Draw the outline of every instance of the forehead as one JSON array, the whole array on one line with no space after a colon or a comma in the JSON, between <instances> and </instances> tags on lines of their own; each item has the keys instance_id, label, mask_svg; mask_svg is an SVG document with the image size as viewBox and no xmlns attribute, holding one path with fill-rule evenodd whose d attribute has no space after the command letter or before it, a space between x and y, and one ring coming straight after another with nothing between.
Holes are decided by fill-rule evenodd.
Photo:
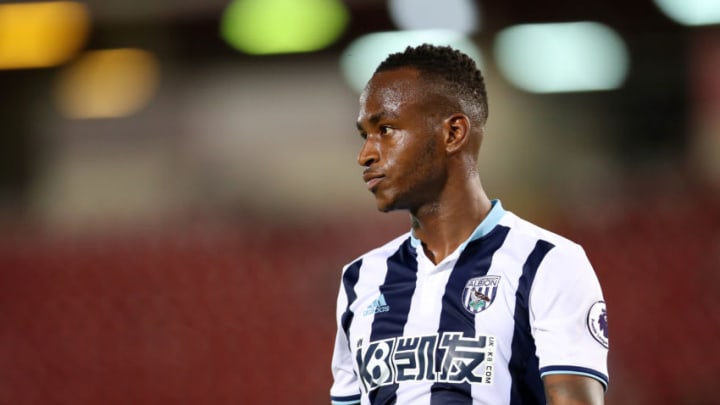
<instances>
[{"instance_id":1,"label":"forehead","mask_svg":"<svg viewBox=\"0 0 720 405\"><path fill-rule=\"evenodd\" d=\"M360 98L360 118L365 114L372 114L378 112L399 112L401 109L417 105L424 99L423 95L426 93L425 84L421 79L418 71L412 68L400 68L392 70L381 72L374 75L367 85Z\"/></svg>"}]
</instances>

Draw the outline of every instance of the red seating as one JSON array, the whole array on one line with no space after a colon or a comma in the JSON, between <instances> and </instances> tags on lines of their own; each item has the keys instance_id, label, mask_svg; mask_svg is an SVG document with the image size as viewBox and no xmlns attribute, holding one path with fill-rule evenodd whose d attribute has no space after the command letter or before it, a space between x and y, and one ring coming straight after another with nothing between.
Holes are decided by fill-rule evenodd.
<instances>
[{"instance_id":1,"label":"red seating","mask_svg":"<svg viewBox=\"0 0 720 405\"><path fill-rule=\"evenodd\" d=\"M404 221L382 225L350 221L302 226L285 226L252 222L219 225L213 222L179 225L159 230L110 235L60 237L23 229L0 236L0 404L160 404L171 403L204 404L327 403L330 374L329 364L334 335L334 307L341 266L367 249L406 230ZM583 223L568 218L565 224L553 229L584 244L603 284L610 315L611 352L609 404L697 404L714 402L714 378L720 373L720 293L720 200L684 197L669 207L653 200L636 202L605 220Z\"/></svg>"}]
</instances>

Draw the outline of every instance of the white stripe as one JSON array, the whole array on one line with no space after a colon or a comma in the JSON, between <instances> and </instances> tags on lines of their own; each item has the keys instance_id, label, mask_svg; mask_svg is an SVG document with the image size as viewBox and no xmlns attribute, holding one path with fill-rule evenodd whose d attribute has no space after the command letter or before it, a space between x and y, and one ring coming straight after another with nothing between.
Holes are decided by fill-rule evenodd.
<instances>
[{"instance_id":1,"label":"white stripe","mask_svg":"<svg viewBox=\"0 0 720 405\"><path fill-rule=\"evenodd\" d=\"M504 215L499 224L510 228L503 245L494 254L487 275L497 275L501 277L497 294L490 307L481 313L476 315L475 329L477 334L495 334L497 346L495 356L493 374L493 388L479 384L471 386L474 398L483 398L482 402L475 400L473 404L506 404L510 402L512 380L507 366L512 354L512 343L514 331L514 316L518 281L522 274L522 264L534 248L537 239L529 238L516 230L513 215Z\"/></svg>"},{"instance_id":2,"label":"white stripe","mask_svg":"<svg viewBox=\"0 0 720 405\"><path fill-rule=\"evenodd\" d=\"M425 255L421 246L417 250L418 269L416 287L411 302L407 321L403 332L403 336L412 336L427 335L429 325L439 325L442 309L442 298L445 292L445 288L453 266L457 260L443 261L439 266L435 266ZM397 404L430 405L430 395L426 395L434 382L412 382L410 383L399 384L396 394ZM437 330L437 326L433 329Z\"/></svg>"},{"instance_id":3,"label":"white stripe","mask_svg":"<svg viewBox=\"0 0 720 405\"><path fill-rule=\"evenodd\" d=\"M350 401L331 401L332 405L356 405L360 403L360 401L358 400L352 400Z\"/></svg>"}]
</instances>

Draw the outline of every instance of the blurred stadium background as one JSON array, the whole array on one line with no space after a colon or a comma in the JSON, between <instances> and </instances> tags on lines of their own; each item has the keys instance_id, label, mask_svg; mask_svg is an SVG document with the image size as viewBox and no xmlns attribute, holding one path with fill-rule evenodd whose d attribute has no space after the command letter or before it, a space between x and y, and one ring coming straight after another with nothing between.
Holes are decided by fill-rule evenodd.
<instances>
[{"instance_id":1,"label":"blurred stadium background","mask_svg":"<svg viewBox=\"0 0 720 405\"><path fill-rule=\"evenodd\" d=\"M342 264L409 227L405 214L378 214L354 160L361 142L354 128L359 84L385 53L419 41L454 44L476 57L488 78L490 116L480 169L488 192L512 211L584 244L603 285L610 313L611 339L609 404L714 404L720 368L720 97L720 2L709 0L604 1L595 3L564 1L209 0L115 1L94 0L85 2L0 2L0 404L328 404L335 301Z\"/></svg>"}]
</instances>

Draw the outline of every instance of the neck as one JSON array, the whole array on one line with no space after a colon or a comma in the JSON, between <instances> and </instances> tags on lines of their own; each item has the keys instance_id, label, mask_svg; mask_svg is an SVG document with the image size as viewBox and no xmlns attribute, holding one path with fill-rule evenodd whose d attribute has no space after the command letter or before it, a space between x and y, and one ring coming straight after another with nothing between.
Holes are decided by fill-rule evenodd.
<instances>
[{"instance_id":1,"label":"neck","mask_svg":"<svg viewBox=\"0 0 720 405\"><path fill-rule=\"evenodd\" d=\"M461 188L451 189L437 201L419 208L411 212L413 235L421 241L427 257L436 264L440 262L454 251L467 239L487 215L491 208L491 203L481 185L479 177L474 176L472 180L465 182Z\"/></svg>"}]
</instances>

